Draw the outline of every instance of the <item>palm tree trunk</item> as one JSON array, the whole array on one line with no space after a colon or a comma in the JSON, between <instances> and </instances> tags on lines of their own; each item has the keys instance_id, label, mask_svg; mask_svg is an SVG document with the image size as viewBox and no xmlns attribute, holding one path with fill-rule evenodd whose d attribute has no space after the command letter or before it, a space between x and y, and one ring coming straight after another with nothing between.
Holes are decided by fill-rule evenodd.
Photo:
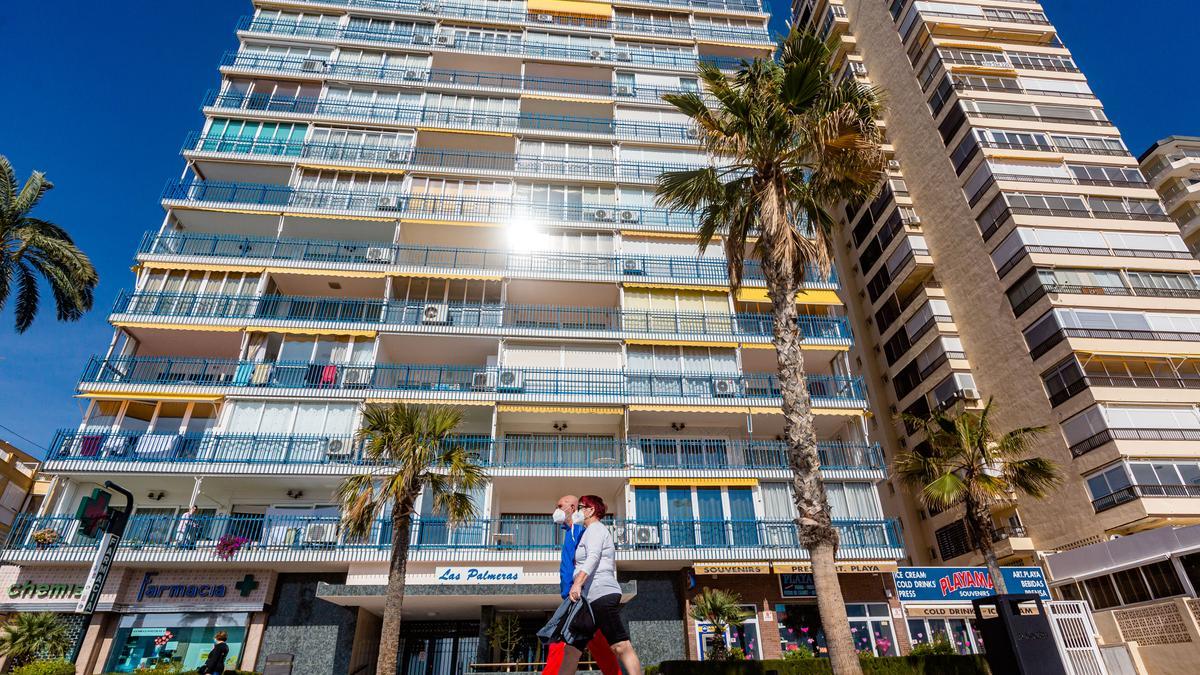
<instances>
[{"instance_id":1,"label":"palm tree trunk","mask_svg":"<svg viewBox=\"0 0 1200 675\"><path fill-rule=\"evenodd\" d=\"M411 492L396 501L393 505L392 518L392 547L383 617L376 670L376 675L396 675L398 671L399 651L401 641L400 632L402 620L402 607L405 589L407 559L411 529L411 518L416 496L416 492Z\"/></svg>"},{"instance_id":2,"label":"palm tree trunk","mask_svg":"<svg viewBox=\"0 0 1200 675\"><path fill-rule=\"evenodd\" d=\"M993 583L995 593L999 595L1007 594L1007 590L1000 569L994 546L994 539L995 529L989 507L976 505L973 500L967 502L966 515L969 533L975 540L975 547L981 554Z\"/></svg>"},{"instance_id":3,"label":"palm tree trunk","mask_svg":"<svg viewBox=\"0 0 1200 675\"><path fill-rule=\"evenodd\" d=\"M798 524L800 542L810 553L819 612L834 673L838 675L857 675L862 672L849 627L848 618L835 565L839 534L832 524L832 519L820 473L820 462L805 368L795 299L799 286L790 270L782 270L764 259L762 265L773 309L773 343L776 349L789 464L793 474L794 500L799 515Z\"/></svg>"}]
</instances>

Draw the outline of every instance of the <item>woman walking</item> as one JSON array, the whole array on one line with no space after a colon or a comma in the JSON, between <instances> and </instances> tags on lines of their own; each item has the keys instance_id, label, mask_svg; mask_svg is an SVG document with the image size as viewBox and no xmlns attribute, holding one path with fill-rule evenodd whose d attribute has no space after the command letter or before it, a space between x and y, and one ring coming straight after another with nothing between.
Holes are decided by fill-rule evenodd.
<instances>
[{"instance_id":1,"label":"woman walking","mask_svg":"<svg viewBox=\"0 0 1200 675\"><path fill-rule=\"evenodd\" d=\"M604 500L595 495L586 495L579 500L578 510L584 517L585 529L575 553L575 576L568 597L575 602L582 598L588 602L598 630L608 642L621 664L626 675L643 675L640 661L630 641L629 634L620 614L621 590L616 578L615 547L611 534L601 521L607 510ZM567 644L560 675L575 675L581 654L592 636L588 634L577 644Z\"/></svg>"}]
</instances>

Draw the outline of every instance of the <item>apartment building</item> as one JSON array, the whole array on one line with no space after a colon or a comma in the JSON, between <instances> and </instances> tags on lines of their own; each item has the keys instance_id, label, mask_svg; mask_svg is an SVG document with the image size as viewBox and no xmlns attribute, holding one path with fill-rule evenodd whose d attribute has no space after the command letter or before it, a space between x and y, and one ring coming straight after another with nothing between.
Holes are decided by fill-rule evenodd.
<instances>
[{"instance_id":1,"label":"apartment building","mask_svg":"<svg viewBox=\"0 0 1200 675\"><path fill-rule=\"evenodd\" d=\"M57 477L55 494L7 542L8 611L71 610L97 543L76 532L74 516L80 500L109 478L133 491L134 511L98 614L84 627L86 672L125 672L164 657L194 668L216 630L225 630L241 667L260 670L272 654L304 673L348 673L372 665L378 641L392 525L386 516L362 539L344 534L333 494L342 477L369 469L354 435L364 403L450 404L465 410L458 439L486 464L493 481L475 497L479 518L452 529L423 497L410 544L402 658L405 673L452 675L502 658L486 636L495 617L514 613L531 634L558 603L559 532L549 516L561 494L599 494L609 502L634 642L645 663L701 655L714 630L685 617L688 600L706 586L736 589L753 612L724 638L756 658L774 656L820 633L806 551L797 544L765 281L752 263L741 291L731 294L719 246L699 257L694 241L695 214L657 208L652 195L659 172L706 162L687 120L660 100L665 92L696 90L699 60L729 68L773 50L759 0L488 0L258 0L237 27L238 47L220 62L219 84L203 98L204 124L183 142L184 172L163 191L164 221L137 246L135 276L112 308L113 337L84 367L78 393L89 405L81 422L55 436L46 469ZM877 653L896 653L906 642L887 573L904 554L898 523L885 517L876 489L886 467L867 426L867 395L847 356L853 341L836 279L814 275L799 301L826 484L841 537L843 580L852 623ZM527 663L545 658L531 640L509 657Z\"/></svg>"},{"instance_id":2,"label":"apartment building","mask_svg":"<svg viewBox=\"0 0 1200 675\"><path fill-rule=\"evenodd\" d=\"M1200 413L1197 408L1200 302L1196 261L1038 2L1030 1L797 0L793 7L798 24L820 29L836 41L847 72L881 88L887 96L888 182L873 202L847 206L838 254L857 342L851 364L864 372L876 417L869 432L883 442L888 461L903 450L922 446L922 431L896 421L897 412L920 416L953 407L978 408L994 396L999 428L1047 425L1033 452L1056 462L1066 477L1063 485L1042 501L1020 500L994 513L1001 564L1038 564L1045 552L1068 550L1160 526L1193 523L1200 513ZM922 564L975 565L959 510L929 513L892 477L882 491L886 512L900 515L910 558ZM910 616L910 632L946 630ZM1178 583L1158 587L1169 595L1186 587Z\"/></svg>"},{"instance_id":3,"label":"apartment building","mask_svg":"<svg viewBox=\"0 0 1200 675\"><path fill-rule=\"evenodd\" d=\"M19 513L25 510L38 508L48 489L48 479L39 473L40 460L10 443L0 439L0 537L7 537Z\"/></svg>"},{"instance_id":4,"label":"apartment building","mask_svg":"<svg viewBox=\"0 0 1200 675\"><path fill-rule=\"evenodd\" d=\"M1200 188L1195 187L1200 183L1200 137L1184 136L1170 136L1155 143L1139 157L1141 169L1153 188L1158 192L1166 210L1180 227L1182 235L1190 250L1197 254L1200 249Z\"/></svg>"}]
</instances>

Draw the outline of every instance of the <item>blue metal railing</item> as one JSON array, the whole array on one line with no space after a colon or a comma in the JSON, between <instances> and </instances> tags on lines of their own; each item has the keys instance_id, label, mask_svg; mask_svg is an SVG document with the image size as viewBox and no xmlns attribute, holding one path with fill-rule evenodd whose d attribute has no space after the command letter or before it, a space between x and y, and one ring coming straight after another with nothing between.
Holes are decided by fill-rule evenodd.
<instances>
[{"instance_id":1,"label":"blue metal railing","mask_svg":"<svg viewBox=\"0 0 1200 675\"><path fill-rule=\"evenodd\" d=\"M115 300L112 313L175 317L227 319L261 319L399 325L441 325L462 328L525 328L543 330L646 332L674 334L772 336L773 320L771 314L711 314L686 312L659 312L599 307L569 307L542 305L445 303L446 315L431 318L424 313L430 303L409 301L273 295L237 295L154 292L133 293L122 290ZM846 317L801 315L797 319L805 339L849 343L852 337Z\"/></svg>"},{"instance_id":2,"label":"blue metal railing","mask_svg":"<svg viewBox=\"0 0 1200 675\"><path fill-rule=\"evenodd\" d=\"M643 255L595 255L560 253L520 253L498 250L405 245L364 242L344 242L186 233L148 234L143 238L139 254L281 259L331 263L352 263L452 269L475 269L514 274L560 274L602 278L670 277L686 283L728 284L726 261L722 258L696 258ZM805 287L813 289L835 289L838 283L836 272L822 278L817 269L809 269ZM743 279L751 284L764 280L760 264L752 259L744 262ZM238 195L222 194L220 200L254 196L244 194Z\"/></svg>"},{"instance_id":3,"label":"blue metal railing","mask_svg":"<svg viewBox=\"0 0 1200 675\"><path fill-rule=\"evenodd\" d=\"M310 116L317 115L341 119L364 120L414 127L429 127L508 132L560 132L653 142L694 145L698 142L692 125L621 120L608 117L586 117L515 111L476 111L382 103L368 103L342 99L285 96L210 90L203 99L203 105L221 110L249 110Z\"/></svg>"},{"instance_id":4,"label":"blue metal railing","mask_svg":"<svg viewBox=\"0 0 1200 675\"><path fill-rule=\"evenodd\" d=\"M712 9L758 13L762 13L762 3L758 0L636 0L637 4ZM392 9L408 11L415 8L420 11L422 6L420 0L301 0L313 4L368 8L373 9Z\"/></svg>"},{"instance_id":5,"label":"blue metal railing","mask_svg":"<svg viewBox=\"0 0 1200 675\"><path fill-rule=\"evenodd\" d=\"M236 555L246 551L390 550L392 538L391 519L374 520L365 536L350 536L337 516L199 515L188 518L134 513L130 518L121 545L122 551L176 550L214 552L220 540L237 537L244 540ZM644 521L614 519L608 522L619 550L672 549L799 548L797 526L793 520L661 520ZM492 519L477 519L453 526L438 517L413 517L409 545L411 551L476 550L552 551L561 547L560 528L543 516L503 516ZM60 549L94 550L98 541L78 533L75 516L42 516L19 514L4 545L7 550ZM878 520L835 520L842 551L898 549L904 545L894 519ZM49 546L36 544L33 533L52 529L58 540Z\"/></svg>"},{"instance_id":6,"label":"blue metal railing","mask_svg":"<svg viewBox=\"0 0 1200 675\"><path fill-rule=\"evenodd\" d=\"M377 30L354 25L342 26L319 22L244 16L238 22L237 30L275 35L297 36L335 40L348 40L406 46L413 45L512 56L538 57L593 62L614 62L655 67L693 69L698 62L707 62L724 69L737 69L741 64L743 59L705 55L681 51L668 53L622 47L608 47L600 49L588 46L576 47L536 41L517 35L481 35L457 34L449 28L435 33L433 24L416 24L395 30Z\"/></svg>"},{"instance_id":7,"label":"blue metal railing","mask_svg":"<svg viewBox=\"0 0 1200 675\"><path fill-rule=\"evenodd\" d=\"M765 373L720 374L712 373L673 373L617 370L557 369L417 364L357 364L293 362L258 362L230 359L187 357L91 357L79 383L179 385L202 387L249 387L296 389L420 391L428 392L569 395L593 399L635 397L679 397L727 400L780 397L777 375ZM862 380L856 377L812 375L807 378L808 390L814 405L865 405Z\"/></svg>"},{"instance_id":8,"label":"blue metal railing","mask_svg":"<svg viewBox=\"0 0 1200 675\"><path fill-rule=\"evenodd\" d=\"M627 438L530 435L494 439L478 435L462 435L451 440L472 453L480 464L495 468L548 468L722 470L738 469L783 470L788 469L787 448L781 441L752 439L633 437ZM208 433L175 434L85 429L61 429L55 433L48 456L49 461L69 460L138 463L195 463L199 464L381 466L364 455L361 440L351 435ZM878 444L826 441L817 443L822 468L838 470L882 470L886 468Z\"/></svg>"},{"instance_id":9,"label":"blue metal railing","mask_svg":"<svg viewBox=\"0 0 1200 675\"><path fill-rule=\"evenodd\" d=\"M452 70L333 62L325 63L315 70L310 59L243 52L228 52L223 57L220 66L314 76L320 74L349 78L369 79L383 82L413 85L429 84L469 88L505 89L517 92L525 91L629 99L645 102L660 102L663 95L669 93L695 92L696 88L686 88L639 84L635 86L615 84L610 79L600 80L540 77Z\"/></svg>"},{"instance_id":10,"label":"blue metal railing","mask_svg":"<svg viewBox=\"0 0 1200 675\"><path fill-rule=\"evenodd\" d=\"M391 147L387 146L293 140L286 141L238 138L234 135L205 135L193 132L188 135L183 150L244 155L298 158L436 171L447 169L495 172L546 174L576 178L654 182L662 172L695 169L701 166L657 162L617 161L609 159L574 159L559 157L524 156L512 153L416 148L409 146Z\"/></svg>"}]
</instances>

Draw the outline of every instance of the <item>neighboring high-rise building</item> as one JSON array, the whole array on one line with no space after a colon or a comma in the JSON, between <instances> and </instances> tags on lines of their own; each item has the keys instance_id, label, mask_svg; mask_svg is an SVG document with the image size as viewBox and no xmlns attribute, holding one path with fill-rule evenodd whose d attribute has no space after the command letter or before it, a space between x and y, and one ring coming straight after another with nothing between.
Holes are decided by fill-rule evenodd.
<instances>
[{"instance_id":1,"label":"neighboring high-rise building","mask_svg":"<svg viewBox=\"0 0 1200 675\"><path fill-rule=\"evenodd\" d=\"M535 640L504 656L489 642L487 627L501 614L517 614L530 634L558 603L559 531L550 516L560 494L597 494L609 501L634 642L646 663L698 655L713 632L686 617L689 599L707 585L737 590L753 611L727 638L755 658L821 643L812 582L795 530L764 281L752 263L741 291L731 295L719 245L697 257L694 214L657 208L652 193L660 171L705 163L688 120L660 100L664 92L698 90L695 67L701 59L729 68L773 50L759 0L645 0L627 1L255 0L252 14L238 24L239 48L222 59L220 84L203 99L204 125L184 142L185 171L162 195L167 217L139 245L133 287L119 295L110 318L115 337L85 368L78 388L88 407L80 424L56 435L46 468L58 478L56 494L8 540L4 611L72 611L97 543L76 531L79 502L109 478L133 492L135 508L98 613L87 627L82 659L91 672L126 671L165 658L195 668L217 629L229 632L233 663L259 670L271 654L291 655L297 674L346 674L374 662L392 529L386 516L362 539L344 534L333 492L344 476L369 469L354 437L363 403L452 404L465 410L460 439L489 467L493 483L474 497L480 517L452 529L422 496L411 540L402 660L405 673L453 675L475 662L539 661ZM835 279L813 276L799 301L825 478L840 532L846 602L862 648L885 654L908 644L887 570L904 554L897 524L884 517L875 485L886 476L881 454L868 435L866 394L847 357L852 340Z\"/></svg>"},{"instance_id":2,"label":"neighboring high-rise building","mask_svg":"<svg viewBox=\"0 0 1200 675\"><path fill-rule=\"evenodd\" d=\"M1161 197L1166 210L1180 227L1182 235L1193 253L1200 252L1200 188L1195 187L1200 184L1200 137L1184 136L1170 136L1155 143L1139 157L1142 172Z\"/></svg>"},{"instance_id":3,"label":"neighboring high-rise building","mask_svg":"<svg viewBox=\"0 0 1200 675\"><path fill-rule=\"evenodd\" d=\"M868 374L868 389L879 414L873 422L889 461L901 450L921 447L924 432L894 421L896 412L920 416L954 406L978 408L994 396L997 429L1043 424L1049 428L1032 451L1057 463L1066 480L1042 502L1023 498L994 513L1001 563L1037 563L1044 552L1071 549L1145 529L1200 521L1200 287L1196 283L1197 264L1039 3L990 0L952 2L795 0L795 21L835 38L848 72L884 90L890 177L876 200L846 208L839 264L859 341L852 356ZM902 517L908 551L915 562L959 565L981 562L968 543L960 509L928 513L893 476L883 494L889 511ZM1124 604L1142 599L1130 593Z\"/></svg>"},{"instance_id":4,"label":"neighboring high-rise building","mask_svg":"<svg viewBox=\"0 0 1200 675\"><path fill-rule=\"evenodd\" d=\"M41 462L35 457L4 440L0 440L0 537L6 538L19 513L38 509L49 487L49 479L43 474L39 473Z\"/></svg>"}]
</instances>

